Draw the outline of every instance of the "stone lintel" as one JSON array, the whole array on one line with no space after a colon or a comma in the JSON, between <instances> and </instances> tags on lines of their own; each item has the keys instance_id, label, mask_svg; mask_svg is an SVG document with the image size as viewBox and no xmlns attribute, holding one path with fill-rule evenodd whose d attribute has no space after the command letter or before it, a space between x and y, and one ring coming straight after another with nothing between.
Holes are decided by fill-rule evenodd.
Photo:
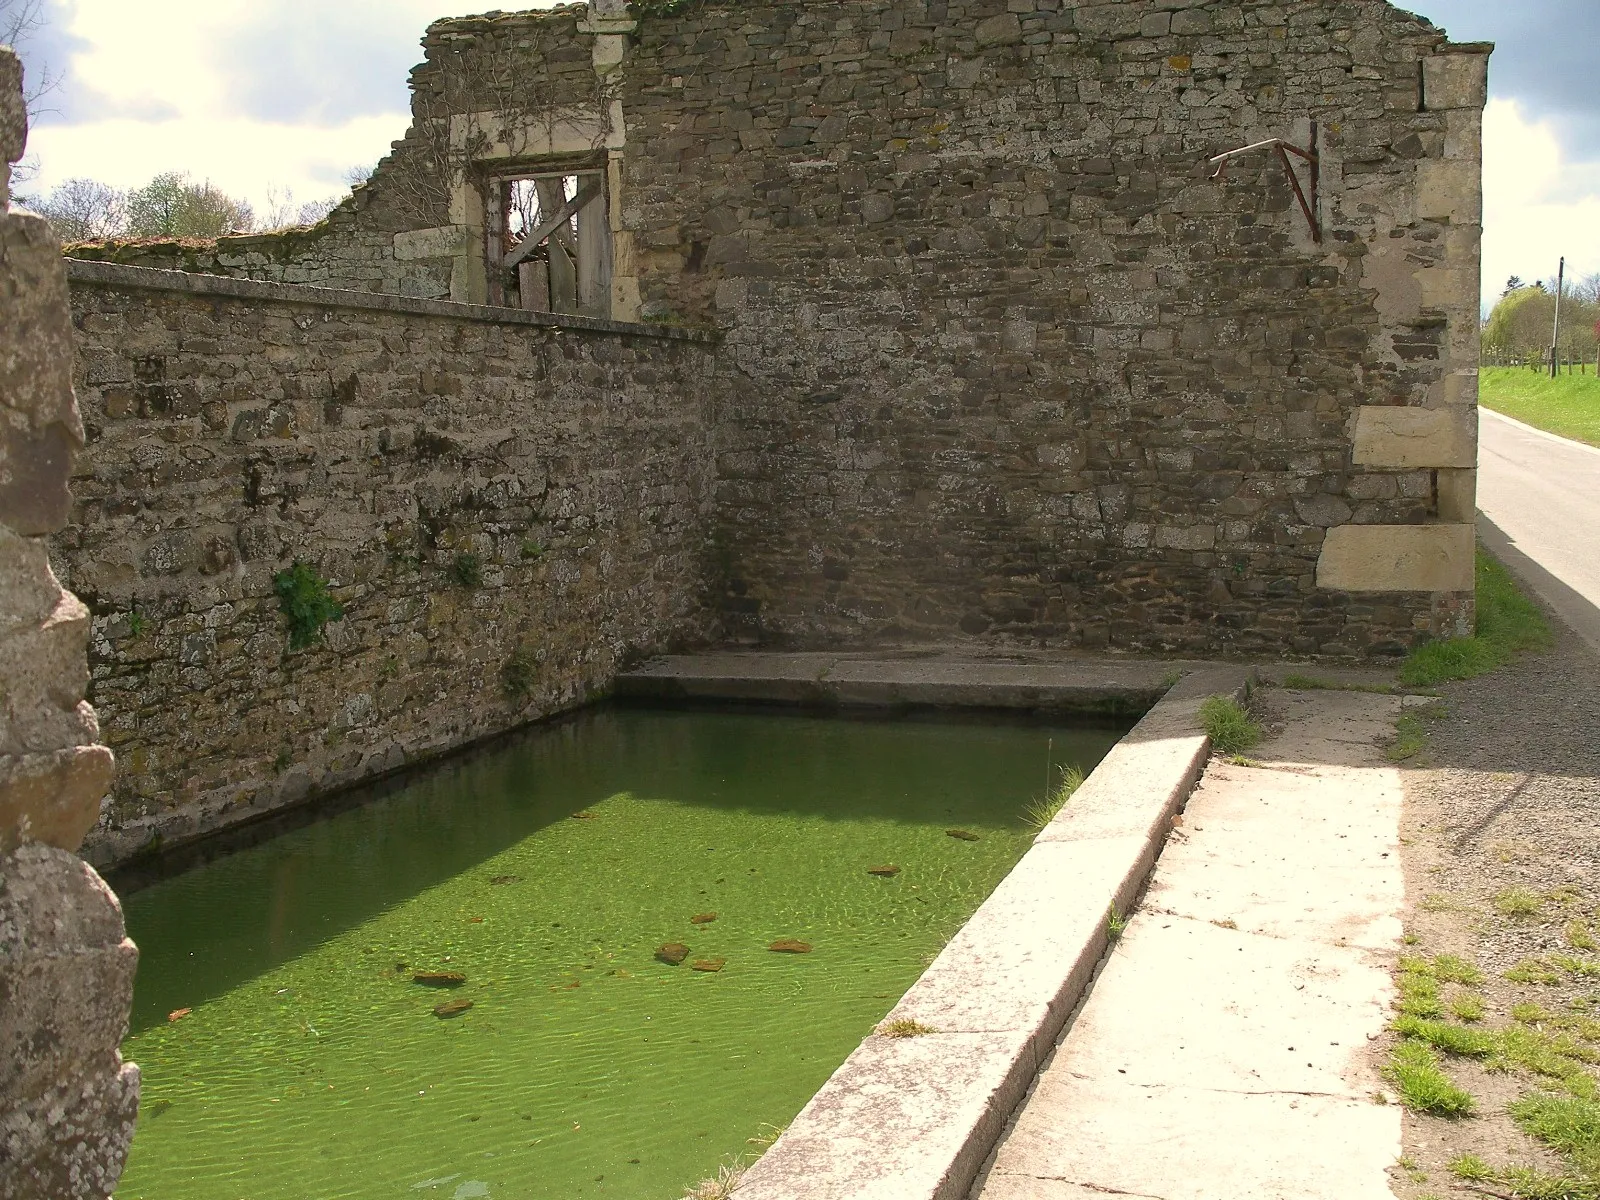
<instances>
[{"instance_id":1,"label":"stone lintel","mask_svg":"<svg viewBox=\"0 0 1600 1200\"><path fill-rule=\"evenodd\" d=\"M1474 410L1460 406L1436 409L1390 406L1366 406L1357 410L1352 460L1356 465L1401 468L1449 467L1470 468L1476 465L1476 424Z\"/></svg>"},{"instance_id":2,"label":"stone lintel","mask_svg":"<svg viewBox=\"0 0 1600 1200\"><path fill-rule=\"evenodd\" d=\"M1470 592L1474 585L1475 530L1472 524L1463 523L1427 525L1345 525L1328 530L1317 565L1317 586L1325 589L1358 592Z\"/></svg>"}]
</instances>

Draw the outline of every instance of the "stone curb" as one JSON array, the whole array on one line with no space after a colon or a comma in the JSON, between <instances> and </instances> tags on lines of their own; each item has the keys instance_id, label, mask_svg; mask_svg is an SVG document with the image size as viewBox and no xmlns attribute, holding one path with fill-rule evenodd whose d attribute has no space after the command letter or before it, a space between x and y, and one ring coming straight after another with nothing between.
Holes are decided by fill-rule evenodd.
<instances>
[{"instance_id":1,"label":"stone curb","mask_svg":"<svg viewBox=\"0 0 1600 1200\"><path fill-rule=\"evenodd\" d=\"M288 284L68 258L65 269L72 285L170 291L308 306L405 313L481 322L713 343L720 339L715 332L672 326L618 321L371 292L326 288L301 284Z\"/></svg>"},{"instance_id":2,"label":"stone curb","mask_svg":"<svg viewBox=\"0 0 1600 1200\"><path fill-rule=\"evenodd\" d=\"M1242 697L1251 675L1247 670L1218 668L1191 673L1176 684L1094 770L1065 809L1041 832L1034 845L893 1009L887 1018L917 1021L935 1032L901 1039L872 1034L841 1065L732 1193L736 1200L957 1200L965 1195L1094 975L1108 942L1108 915L1131 907L1161 851L1173 815L1182 807L1204 768L1211 747L1197 720L1200 701L1218 692Z\"/></svg>"}]
</instances>

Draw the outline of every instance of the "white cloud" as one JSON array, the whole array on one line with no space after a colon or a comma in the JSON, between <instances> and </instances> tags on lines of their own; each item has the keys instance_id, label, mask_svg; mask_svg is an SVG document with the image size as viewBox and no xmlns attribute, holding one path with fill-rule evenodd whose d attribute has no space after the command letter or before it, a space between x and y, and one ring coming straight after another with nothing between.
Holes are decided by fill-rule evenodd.
<instances>
[{"instance_id":1,"label":"white cloud","mask_svg":"<svg viewBox=\"0 0 1600 1200\"><path fill-rule=\"evenodd\" d=\"M336 10L325 0L280 0L264 9L258 0L65 0L55 8L74 53L65 67L72 119L38 124L28 144L40 172L29 188L45 192L70 177L89 176L123 187L140 186L163 171L185 171L265 209L269 191L289 187L300 201L340 194L347 169L376 162L409 126L405 68L421 59L420 38L430 20L482 10L486 5L468 0L339 0ZM276 59L283 89L317 86L298 52L306 39L321 37L327 59L372 70L372 58L360 58L376 41L394 66L382 89L391 100L374 111L328 120L270 120L251 115L242 87L260 89L263 75L270 82ZM237 70L237 55L253 53L267 60L246 82ZM351 82L322 73L329 91Z\"/></svg>"},{"instance_id":2,"label":"white cloud","mask_svg":"<svg viewBox=\"0 0 1600 1200\"><path fill-rule=\"evenodd\" d=\"M1484 116L1484 201L1483 287L1485 300L1492 303L1511 275L1553 281L1560 257L1567 257L1569 279L1600 270L1600 163L1571 162L1549 122L1529 120L1514 99L1492 99Z\"/></svg>"}]
</instances>

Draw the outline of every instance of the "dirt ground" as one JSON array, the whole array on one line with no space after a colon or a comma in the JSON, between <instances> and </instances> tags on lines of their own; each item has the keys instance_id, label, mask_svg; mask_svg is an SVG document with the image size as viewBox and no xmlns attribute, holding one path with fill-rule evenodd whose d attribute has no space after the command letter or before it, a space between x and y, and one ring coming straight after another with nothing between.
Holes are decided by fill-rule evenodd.
<instances>
[{"instance_id":1,"label":"dirt ground","mask_svg":"<svg viewBox=\"0 0 1600 1200\"><path fill-rule=\"evenodd\" d=\"M1405 807L1402 828L1407 884L1407 954L1458 954L1481 969L1484 983L1474 988L1446 985L1443 999L1472 990L1484 996L1487 1011L1476 1028L1495 1029L1513 1024L1512 1006L1532 1002L1548 1011L1600 1018L1600 962L1592 975L1557 969L1558 983L1515 983L1503 977L1525 960L1557 955L1594 963L1598 957L1571 943L1576 920L1600 937L1600 657L1552 619L1556 643L1548 653L1531 655L1480 679L1443 686L1438 715L1428 720L1428 747L1404 769ZM1477 1155L1496 1168L1521 1164L1560 1174L1564 1165L1517 1129L1504 1106L1538 1085L1528 1073L1492 1074L1470 1059L1450 1058L1445 1070L1478 1101L1479 1116L1455 1120L1406 1114L1405 1156L1390 1175L1400 1199L1517 1194L1502 1183L1460 1180L1446 1165L1463 1154ZM1537 911L1518 914L1501 910L1537 904Z\"/></svg>"}]
</instances>

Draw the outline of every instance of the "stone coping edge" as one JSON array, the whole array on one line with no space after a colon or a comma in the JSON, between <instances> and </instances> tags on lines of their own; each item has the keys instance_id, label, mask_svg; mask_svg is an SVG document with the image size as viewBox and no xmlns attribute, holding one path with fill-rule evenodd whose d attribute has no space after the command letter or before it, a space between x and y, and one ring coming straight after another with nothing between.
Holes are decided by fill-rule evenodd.
<instances>
[{"instance_id":1,"label":"stone coping edge","mask_svg":"<svg viewBox=\"0 0 1600 1200\"><path fill-rule=\"evenodd\" d=\"M618 699L660 702L734 702L834 709L932 707L1005 709L1083 715L1142 716L1159 701L1181 671L1175 664L1155 662L1008 663L981 659L893 659L878 654L859 659L825 654L716 654L660 658L616 676L611 694Z\"/></svg>"},{"instance_id":2,"label":"stone coping edge","mask_svg":"<svg viewBox=\"0 0 1600 1200\"><path fill-rule=\"evenodd\" d=\"M1137 898L1165 843L1174 816L1185 804L1209 757L1210 743L1199 725L1198 706L1210 694L1246 695L1255 673L1246 668L1217 668L1189 673L1111 750L1009 874L891 1011L885 1021L917 1022L913 1036L890 1037L874 1032L841 1065L732 1192L733 1200L962 1200L1090 983L1108 946L1111 913L1125 914Z\"/></svg>"},{"instance_id":3,"label":"stone coping edge","mask_svg":"<svg viewBox=\"0 0 1600 1200\"><path fill-rule=\"evenodd\" d=\"M487 323L647 337L715 344L720 338L712 331L663 325L619 321L381 293L262 281L184 271L66 258L67 279L74 285L165 291L297 305L423 315Z\"/></svg>"}]
</instances>

